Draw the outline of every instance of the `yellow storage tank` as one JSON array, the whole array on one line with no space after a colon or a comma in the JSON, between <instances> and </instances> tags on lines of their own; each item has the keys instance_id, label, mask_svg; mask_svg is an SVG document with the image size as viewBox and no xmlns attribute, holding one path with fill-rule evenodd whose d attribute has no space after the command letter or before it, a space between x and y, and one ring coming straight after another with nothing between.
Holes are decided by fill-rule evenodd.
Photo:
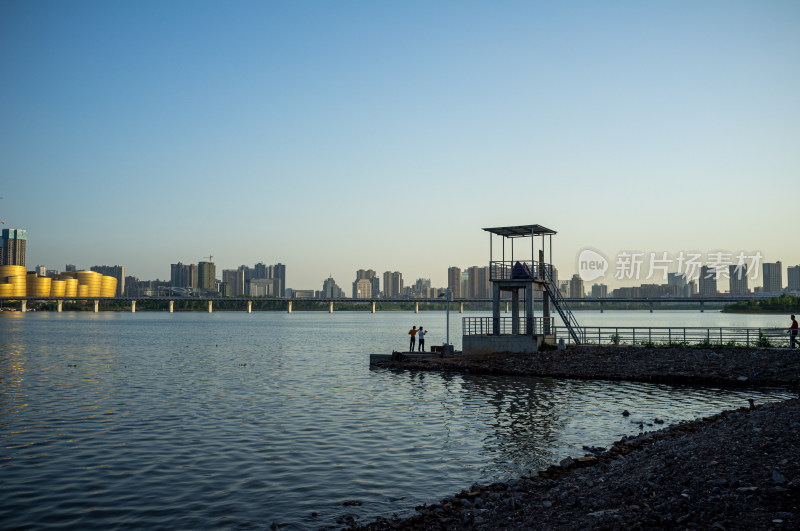
<instances>
[{"instance_id":1,"label":"yellow storage tank","mask_svg":"<svg viewBox=\"0 0 800 531\"><path fill-rule=\"evenodd\" d=\"M50 296L55 297L64 297L66 290L66 280L56 279L51 280Z\"/></svg>"},{"instance_id":2,"label":"yellow storage tank","mask_svg":"<svg viewBox=\"0 0 800 531\"><path fill-rule=\"evenodd\" d=\"M87 296L92 297L100 297L101 289L101 277L104 276L97 272L91 271L77 271L77 277L79 281L79 285L86 285L88 288Z\"/></svg>"},{"instance_id":3,"label":"yellow storage tank","mask_svg":"<svg viewBox=\"0 0 800 531\"><path fill-rule=\"evenodd\" d=\"M13 286L14 296L25 297L27 293L26 275L19 275L17 276L13 276L7 277L7 282Z\"/></svg>"},{"instance_id":4,"label":"yellow storage tank","mask_svg":"<svg viewBox=\"0 0 800 531\"><path fill-rule=\"evenodd\" d=\"M117 281L115 277L106 276L102 276L101 283L101 297L113 297L115 296Z\"/></svg>"},{"instance_id":5,"label":"yellow storage tank","mask_svg":"<svg viewBox=\"0 0 800 531\"><path fill-rule=\"evenodd\" d=\"M0 283L6 283L6 278L13 276L26 276L27 271L25 266L11 265L0 265Z\"/></svg>"},{"instance_id":6,"label":"yellow storage tank","mask_svg":"<svg viewBox=\"0 0 800 531\"><path fill-rule=\"evenodd\" d=\"M28 272L26 275L26 290L27 296L36 296L36 280L39 276L34 272Z\"/></svg>"},{"instance_id":7,"label":"yellow storage tank","mask_svg":"<svg viewBox=\"0 0 800 531\"><path fill-rule=\"evenodd\" d=\"M14 285L7 283L0 283L0 297L10 297L14 296Z\"/></svg>"},{"instance_id":8,"label":"yellow storage tank","mask_svg":"<svg viewBox=\"0 0 800 531\"><path fill-rule=\"evenodd\" d=\"M65 297L78 297L78 286L79 282L77 278L67 278L65 281Z\"/></svg>"},{"instance_id":9,"label":"yellow storage tank","mask_svg":"<svg viewBox=\"0 0 800 531\"><path fill-rule=\"evenodd\" d=\"M30 296L43 297L49 297L51 294L51 277L36 277L34 284L34 294Z\"/></svg>"},{"instance_id":10,"label":"yellow storage tank","mask_svg":"<svg viewBox=\"0 0 800 531\"><path fill-rule=\"evenodd\" d=\"M77 287L77 297L81 298L85 298L88 297L89 286L84 284L83 285L79 284Z\"/></svg>"}]
</instances>

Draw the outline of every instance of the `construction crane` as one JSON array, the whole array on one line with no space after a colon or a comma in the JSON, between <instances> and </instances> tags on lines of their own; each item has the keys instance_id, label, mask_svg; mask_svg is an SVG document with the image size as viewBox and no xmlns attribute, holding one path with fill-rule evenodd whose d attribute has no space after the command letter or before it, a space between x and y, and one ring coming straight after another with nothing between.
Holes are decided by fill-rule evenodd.
<instances>
[{"instance_id":1,"label":"construction crane","mask_svg":"<svg viewBox=\"0 0 800 531\"><path fill-rule=\"evenodd\" d=\"M204 258L208 258L208 262L213 262L213 255L208 255L210 256L205 257L207 256L202 257L200 258L206 259Z\"/></svg>"}]
</instances>

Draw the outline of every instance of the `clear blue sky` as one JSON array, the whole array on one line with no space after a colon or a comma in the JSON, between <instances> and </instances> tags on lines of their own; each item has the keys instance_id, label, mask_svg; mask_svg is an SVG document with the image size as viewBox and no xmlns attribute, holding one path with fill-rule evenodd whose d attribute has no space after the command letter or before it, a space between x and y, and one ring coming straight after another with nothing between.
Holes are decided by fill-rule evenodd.
<instances>
[{"instance_id":1,"label":"clear blue sky","mask_svg":"<svg viewBox=\"0 0 800 531\"><path fill-rule=\"evenodd\" d=\"M317 290L330 273L347 290L358 268L401 271L407 284L422 276L445 286L447 266L484 265L488 260L488 238L482 227L537 223L556 229L553 260L560 271L572 274L579 251L588 245L613 259L622 249L646 252L761 252L768 261L800 264L800 1L553 2L385 2L3 1L0 6L0 217L7 227L28 229L28 266L124 264L128 273L145 279L168 278L170 262L194 263L213 253L218 270L259 262L287 264L288 287Z\"/></svg>"}]
</instances>

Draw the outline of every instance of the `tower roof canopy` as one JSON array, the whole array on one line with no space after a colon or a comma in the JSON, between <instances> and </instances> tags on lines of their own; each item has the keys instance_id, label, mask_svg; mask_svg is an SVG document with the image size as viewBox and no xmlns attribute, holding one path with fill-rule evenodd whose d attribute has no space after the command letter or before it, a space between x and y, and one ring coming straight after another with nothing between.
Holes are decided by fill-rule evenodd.
<instances>
[{"instance_id":1,"label":"tower roof canopy","mask_svg":"<svg viewBox=\"0 0 800 531\"><path fill-rule=\"evenodd\" d=\"M553 235L557 232L537 224L525 225L504 227L488 228L484 228L482 229L496 235L510 238L527 237L531 237L537 235Z\"/></svg>"}]
</instances>

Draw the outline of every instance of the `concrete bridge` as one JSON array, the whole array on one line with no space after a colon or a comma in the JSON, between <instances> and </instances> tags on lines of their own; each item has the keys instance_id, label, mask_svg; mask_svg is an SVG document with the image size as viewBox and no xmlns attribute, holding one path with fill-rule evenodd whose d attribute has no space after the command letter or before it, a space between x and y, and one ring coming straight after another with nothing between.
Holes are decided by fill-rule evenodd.
<instances>
[{"instance_id":1,"label":"concrete bridge","mask_svg":"<svg viewBox=\"0 0 800 531\"><path fill-rule=\"evenodd\" d=\"M14 296L0 298L0 303L15 302L20 301L22 311L26 311L28 302L56 302L57 311L61 313L64 301L70 302L91 300L94 304L94 311L98 313L100 302L129 302L131 311L135 313L137 301L169 301L169 312L173 312L175 301L206 302L209 313L213 311L214 302L240 302L248 313L252 312L252 302L285 303L287 312L292 313L294 302L328 304L328 312L333 313L335 305L371 304L371 312L375 313L377 303L401 304L406 303L414 303L415 313L418 313L420 304L443 303L447 301L443 298L366 298L362 299L344 298L261 298L239 297L174 297L167 296L145 297L70 298L64 297L25 297ZM671 304L680 303L699 304L701 313L704 309L704 303L720 304L763 299L752 295L738 295L736 296L644 298L568 298L562 299L569 304L587 303L600 305L600 311L603 312L603 305L613 303L642 303L647 305L652 313L656 304ZM451 305L457 305L459 314L464 312L464 303L477 303L492 304L493 298L459 298L451 300ZM511 300L506 301L506 314Z\"/></svg>"}]
</instances>

